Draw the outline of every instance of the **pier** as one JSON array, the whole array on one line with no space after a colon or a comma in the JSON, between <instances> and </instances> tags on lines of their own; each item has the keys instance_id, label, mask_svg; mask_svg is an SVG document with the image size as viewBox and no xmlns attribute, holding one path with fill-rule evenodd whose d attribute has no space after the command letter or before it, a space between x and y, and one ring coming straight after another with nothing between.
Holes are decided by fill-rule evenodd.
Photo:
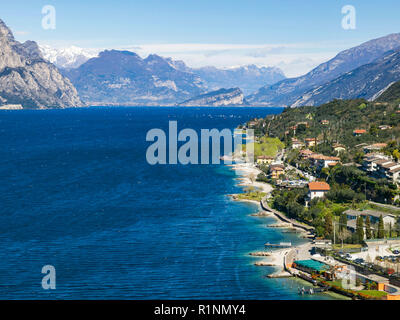
<instances>
[{"instance_id":1,"label":"pier","mask_svg":"<svg viewBox=\"0 0 400 320\"><path fill-rule=\"evenodd\" d=\"M274 248L289 248L293 245L292 244L291 242L281 242L277 244L272 244L268 242L268 243L265 244L265 247Z\"/></svg>"}]
</instances>

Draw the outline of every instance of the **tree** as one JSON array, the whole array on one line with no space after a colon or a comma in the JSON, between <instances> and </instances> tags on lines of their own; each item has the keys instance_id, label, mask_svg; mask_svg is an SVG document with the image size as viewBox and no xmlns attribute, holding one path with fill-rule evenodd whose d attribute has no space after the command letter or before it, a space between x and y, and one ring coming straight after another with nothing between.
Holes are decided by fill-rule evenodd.
<instances>
[{"instance_id":1,"label":"tree","mask_svg":"<svg viewBox=\"0 0 400 320\"><path fill-rule=\"evenodd\" d=\"M395 149L392 154L395 160L398 162L400 158L400 153L398 149Z\"/></svg>"},{"instance_id":2,"label":"tree","mask_svg":"<svg viewBox=\"0 0 400 320\"><path fill-rule=\"evenodd\" d=\"M364 225L362 216L359 216L357 219L356 228L356 232L357 238L359 243L362 243L364 239Z\"/></svg>"},{"instance_id":3,"label":"tree","mask_svg":"<svg viewBox=\"0 0 400 320\"><path fill-rule=\"evenodd\" d=\"M347 224L347 215L344 213L343 212L340 216L339 221L339 228L340 232L344 232L342 231L346 230Z\"/></svg>"},{"instance_id":4,"label":"tree","mask_svg":"<svg viewBox=\"0 0 400 320\"><path fill-rule=\"evenodd\" d=\"M383 217L384 216L380 215L378 227L378 233L377 237L380 239L383 239L384 237L384 226Z\"/></svg>"},{"instance_id":5,"label":"tree","mask_svg":"<svg viewBox=\"0 0 400 320\"><path fill-rule=\"evenodd\" d=\"M333 227L332 218L331 214L327 214L325 217L325 237L328 238L332 236L333 232Z\"/></svg>"},{"instance_id":6,"label":"tree","mask_svg":"<svg viewBox=\"0 0 400 320\"><path fill-rule=\"evenodd\" d=\"M370 220L369 216L367 216L366 221L366 237L367 239L371 239L372 237L372 233Z\"/></svg>"},{"instance_id":7,"label":"tree","mask_svg":"<svg viewBox=\"0 0 400 320\"><path fill-rule=\"evenodd\" d=\"M329 168L323 168L320 173L320 177L326 180L327 181L329 177L330 172Z\"/></svg>"}]
</instances>

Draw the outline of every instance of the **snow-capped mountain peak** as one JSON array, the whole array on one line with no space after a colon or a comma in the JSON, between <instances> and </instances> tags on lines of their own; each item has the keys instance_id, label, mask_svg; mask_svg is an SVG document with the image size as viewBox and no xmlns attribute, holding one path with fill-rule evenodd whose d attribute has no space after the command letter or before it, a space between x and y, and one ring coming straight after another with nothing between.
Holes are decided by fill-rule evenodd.
<instances>
[{"instance_id":1,"label":"snow-capped mountain peak","mask_svg":"<svg viewBox=\"0 0 400 320\"><path fill-rule=\"evenodd\" d=\"M99 52L103 49L84 49L76 46L72 46L64 48L54 48L47 45L40 45L39 47L41 51L44 58L57 66L57 67L67 69L76 68L78 67L90 59L98 56Z\"/></svg>"}]
</instances>

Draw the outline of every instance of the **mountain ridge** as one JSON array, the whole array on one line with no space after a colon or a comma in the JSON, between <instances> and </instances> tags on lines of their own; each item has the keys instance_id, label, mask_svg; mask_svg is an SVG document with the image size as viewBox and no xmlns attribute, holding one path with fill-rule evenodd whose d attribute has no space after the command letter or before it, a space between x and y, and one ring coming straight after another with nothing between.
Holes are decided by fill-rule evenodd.
<instances>
[{"instance_id":1,"label":"mountain ridge","mask_svg":"<svg viewBox=\"0 0 400 320\"><path fill-rule=\"evenodd\" d=\"M389 51L400 47L400 32L392 34L365 42L358 46L342 51L330 60L321 64L303 76L283 80L275 84L262 87L255 93L246 97L249 103L255 103L260 105L275 106L289 106L293 104L303 95L307 92L335 79L340 76L363 65L370 63L377 59Z\"/></svg>"},{"instance_id":2,"label":"mountain ridge","mask_svg":"<svg viewBox=\"0 0 400 320\"><path fill-rule=\"evenodd\" d=\"M0 105L4 106L11 105L19 105L25 108L44 108L53 107L57 108L76 107L83 106L76 90L69 80L61 75L57 68L43 58L36 42L29 40L23 43L16 41L11 31L4 22L0 19Z\"/></svg>"}]
</instances>

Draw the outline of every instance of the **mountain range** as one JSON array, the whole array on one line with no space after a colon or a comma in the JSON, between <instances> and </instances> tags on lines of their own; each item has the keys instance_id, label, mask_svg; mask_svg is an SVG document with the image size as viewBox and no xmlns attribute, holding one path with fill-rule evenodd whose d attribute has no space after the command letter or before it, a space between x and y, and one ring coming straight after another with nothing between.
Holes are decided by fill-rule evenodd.
<instances>
[{"instance_id":1,"label":"mountain range","mask_svg":"<svg viewBox=\"0 0 400 320\"><path fill-rule=\"evenodd\" d=\"M240 87L244 94L248 95L254 92L262 86L275 83L286 78L282 70L276 67L259 67L255 65L249 65L222 69L211 66L196 68L192 68L186 65L185 62L167 57L163 58L171 65L178 70L194 74L201 78L206 85L208 90L217 90L221 88ZM100 52L105 50L91 49L86 49L74 46L63 48L53 48L47 45L42 45L40 49L45 59L56 65L60 69L73 69L78 68L83 64L92 58L99 57Z\"/></svg>"},{"instance_id":2,"label":"mountain range","mask_svg":"<svg viewBox=\"0 0 400 320\"><path fill-rule=\"evenodd\" d=\"M304 94L292 105L294 107L307 105L314 106L319 105L337 99L342 99L363 98L367 100L373 100L395 82L400 80L400 51L390 51L380 58L369 64L364 65L344 74L339 77Z\"/></svg>"},{"instance_id":3,"label":"mountain range","mask_svg":"<svg viewBox=\"0 0 400 320\"><path fill-rule=\"evenodd\" d=\"M320 90L330 90L328 83L336 80L340 87L340 82L339 77L364 65L369 64L382 57L389 51L400 48L400 34L392 34L387 36L372 40L350 49L341 52L332 59L318 66L305 75L295 78L286 79L272 85L268 85L261 88L256 92L246 98L250 104L272 106L290 106L294 104L297 106L315 102L307 98L309 95L320 87L326 85ZM343 97L334 92L324 92L325 98L330 99ZM323 103L328 101L322 98L316 103ZM349 95L352 98L357 98L357 95L353 96ZM303 96L303 101L298 100Z\"/></svg>"},{"instance_id":4,"label":"mountain range","mask_svg":"<svg viewBox=\"0 0 400 320\"><path fill-rule=\"evenodd\" d=\"M318 66L303 76L286 79L281 69L262 67L252 65L226 69L220 69L213 67L191 68L181 61L152 54L144 59L132 51L107 50L99 52L73 47L65 49L53 49L47 46L40 47L33 41L17 42L10 30L0 19L0 107L44 108L49 107L61 108L88 105L195 105L233 105L288 106L320 105L335 99L347 99L364 98L373 101L400 79L400 34L393 34L366 42L360 45L341 52L332 59Z\"/></svg>"},{"instance_id":5,"label":"mountain range","mask_svg":"<svg viewBox=\"0 0 400 320\"><path fill-rule=\"evenodd\" d=\"M23 43L16 41L11 31L1 19L0 22L0 104L3 108L9 106L19 106L25 108L36 108L55 107L59 108L83 106L76 90L69 80L60 74L59 70L52 64L43 58L37 44L32 41L27 41Z\"/></svg>"}]
</instances>

